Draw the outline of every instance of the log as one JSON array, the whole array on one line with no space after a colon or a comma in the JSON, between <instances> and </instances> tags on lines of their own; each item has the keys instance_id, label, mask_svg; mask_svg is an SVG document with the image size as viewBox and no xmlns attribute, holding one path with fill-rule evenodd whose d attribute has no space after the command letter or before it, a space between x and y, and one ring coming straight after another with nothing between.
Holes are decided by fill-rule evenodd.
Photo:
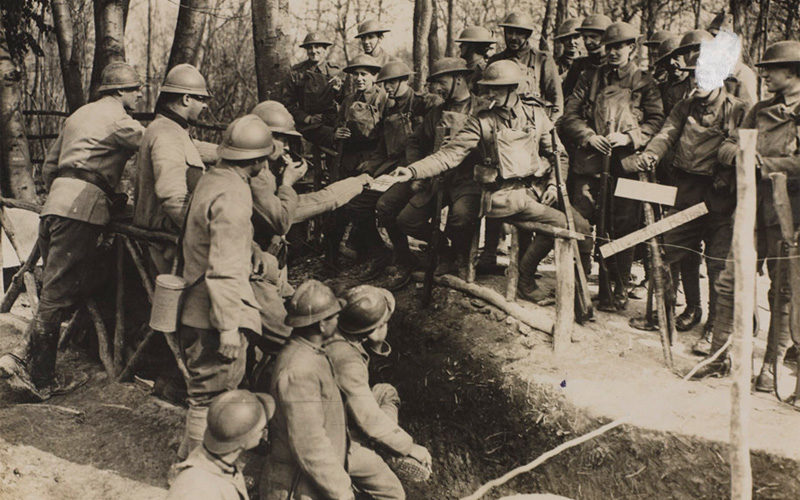
<instances>
[{"instance_id":1,"label":"log","mask_svg":"<svg viewBox=\"0 0 800 500\"><path fill-rule=\"evenodd\" d=\"M29 300L32 313L35 315L38 310L39 303L39 299L37 291L37 287L35 279L33 273L27 270L23 275L23 280L25 284L26 292Z\"/></svg>"},{"instance_id":2,"label":"log","mask_svg":"<svg viewBox=\"0 0 800 500\"><path fill-rule=\"evenodd\" d=\"M504 230L511 235L511 240L509 254L509 264L506 270L507 281L506 286L506 292L505 297L507 301L512 302L516 301L517 290L519 278L519 236L517 228L511 224L505 223Z\"/></svg>"},{"instance_id":3,"label":"log","mask_svg":"<svg viewBox=\"0 0 800 500\"><path fill-rule=\"evenodd\" d=\"M130 380L134 374L134 371L138 363L142 357L148 344L155 336L155 332L151 329L149 327L147 333L121 372L118 378L118 381L123 382Z\"/></svg>"},{"instance_id":4,"label":"log","mask_svg":"<svg viewBox=\"0 0 800 500\"><path fill-rule=\"evenodd\" d=\"M559 354L565 352L572 339L572 331L574 327L575 281L573 244L571 240L556 238L555 243L556 285L556 319L553 334L553 341L554 353Z\"/></svg>"},{"instance_id":5,"label":"log","mask_svg":"<svg viewBox=\"0 0 800 500\"><path fill-rule=\"evenodd\" d=\"M177 336L175 332L165 332L164 335L165 340L168 346L172 352L176 361L179 370L183 375L185 380L189 380L190 376L184 362L178 345Z\"/></svg>"},{"instance_id":6,"label":"log","mask_svg":"<svg viewBox=\"0 0 800 500\"><path fill-rule=\"evenodd\" d=\"M115 324L113 346L113 352L114 374L120 374L123 369L123 354L125 342L125 333L124 292L124 261L125 249L124 244L119 238L116 244L116 253L117 260L116 265L117 275L115 313Z\"/></svg>"},{"instance_id":7,"label":"log","mask_svg":"<svg viewBox=\"0 0 800 500\"><path fill-rule=\"evenodd\" d=\"M24 262L21 248L16 239L16 232L12 223L2 206L0 206L0 224L5 232L7 237L13 248L19 262Z\"/></svg>"},{"instance_id":8,"label":"log","mask_svg":"<svg viewBox=\"0 0 800 500\"><path fill-rule=\"evenodd\" d=\"M10 285L0 304L0 312L5 313L9 312L19 295L24 284L24 274L33 268L40 257L40 249L37 241L28 257L28 258L14 276Z\"/></svg>"},{"instance_id":9,"label":"log","mask_svg":"<svg viewBox=\"0 0 800 500\"><path fill-rule=\"evenodd\" d=\"M114 366L110 351L108 335L101 315L93 298L86 301L86 308L90 315L96 331L98 339L98 353L100 358L109 377L114 378Z\"/></svg>"},{"instance_id":10,"label":"log","mask_svg":"<svg viewBox=\"0 0 800 500\"><path fill-rule=\"evenodd\" d=\"M467 283L474 283L476 276L476 267L478 259L479 246L481 231L481 221L485 222L485 218L480 218L477 225L471 240L468 258L466 279Z\"/></svg>"},{"instance_id":11,"label":"log","mask_svg":"<svg viewBox=\"0 0 800 500\"><path fill-rule=\"evenodd\" d=\"M560 228L546 224L528 221L513 221L513 223L517 228L538 233L549 235L556 238L562 238L580 241L584 239L585 235L565 228Z\"/></svg>"},{"instance_id":12,"label":"log","mask_svg":"<svg viewBox=\"0 0 800 500\"><path fill-rule=\"evenodd\" d=\"M72 336L79 325L79 316L82 310L79 306L73 313L64 330L61 334L58 344L58 349L63 351Z\"/></svg>"},{"instance_id":13,"label":"log","mask_svg":"<svg viewBox=\"0 0 800 500\"><path fill-rule=\"evenodd\" d=\"M756 268L756 250L753 236L756 218L756 185L755 162L757 130L739 129L739 150L736 164L737 196L732 245L734 258L734 315L732 351L731 421L730 432L731 499L743 500L752 498L752 474L748 438L750 427L750 399L753 316L755 306Z\"/></svg>"},{"instance_id":14,"label":"log","mask_svg":"<svg viewBox=\"0 0 800 500\"><path fill-rule=\"evenodd\" d=\"M152 303L153 295L153 286L151 282L151 278L146 270L144 263L143 263L138 251L128 237L122 234L121 237L139 275L143 286L150 302Z\"/></svg>"}]
</instances>

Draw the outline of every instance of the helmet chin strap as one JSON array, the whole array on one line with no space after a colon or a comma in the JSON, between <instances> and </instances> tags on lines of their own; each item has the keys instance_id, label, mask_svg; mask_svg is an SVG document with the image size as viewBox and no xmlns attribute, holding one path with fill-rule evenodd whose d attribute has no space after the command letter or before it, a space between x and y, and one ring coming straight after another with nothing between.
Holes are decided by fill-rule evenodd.
<instances>
[{"instance_id":1,"label":"helmet chin strap","mask_svg":"<svg viewBox=\"0 0 800 500\"><path fill-rule=\"evenodd\" d=\"M506 88L506 95L503 103L501 107L505 108L508 104L508 102L510 98L511 89L507 87Z\"/></svg>"},{"instance_id":2,"label":"helmet chin strap","mask_svg":"<svg viewBox=\"0 0 800 500\"><path fill-rule=\"evenodd\" d=\"M445 100L449 102L452 101L453 96L457 77L453 75L451 82L450 88L447 96Z\"/></svg>"}]
</instances>

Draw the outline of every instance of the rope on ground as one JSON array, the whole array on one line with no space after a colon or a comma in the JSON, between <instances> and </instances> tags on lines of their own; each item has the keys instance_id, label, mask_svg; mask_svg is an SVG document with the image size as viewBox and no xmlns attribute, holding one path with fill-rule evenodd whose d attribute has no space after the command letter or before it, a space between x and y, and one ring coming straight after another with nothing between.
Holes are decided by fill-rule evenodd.
<instances>
[{"instance_id":1,"label":"rope on ground","mask_svg":"<svg viewBox=\"0 0 800 500\"><path fill-rule=\"evenodd\" d=\"M510 471L501 477L488 482L483 485L470 496L462 498L461 500L477 500L482 497L493 488L504 484L513 478L521 474L532 470L551 458L570 448L574 447L601 435L627 422L627 417L623 417L601 427L587 434L566 442L551 450L541 455L533 461L523 466L518 467Z\"/></svg>"},{"instance_id":2,"label":"rope on ground","mask_svg":"<svg viewBox=\"0 0 800 500\"><path fill-rule=\"evenodd\" d=\"M713 362L724 352L728 349L732 342L732 334L720 349L719 349L711 356L706 358L701 361L690 370L683 378L683 380L688 380L699 370L705 366Z\"/></svg>"}]
</instances>

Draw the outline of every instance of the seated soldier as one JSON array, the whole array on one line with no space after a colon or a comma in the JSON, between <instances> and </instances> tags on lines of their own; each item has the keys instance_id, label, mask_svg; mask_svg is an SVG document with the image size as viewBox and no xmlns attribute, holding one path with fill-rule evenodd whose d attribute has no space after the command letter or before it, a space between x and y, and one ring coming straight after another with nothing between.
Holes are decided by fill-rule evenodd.
<instances>
[{"instance_id":1,"label":"seated soldier","mask_svg":"<svg viewBox=\"0 0 800 500\"><path fill-rule=\"evenodd\" d=\"M171 482L167 500L230 500L249 499L243 474L236 465L236 461L243 452L254 448L267 438L267 425L275 410L275 402L269 394L255 394L245 390L233 390L216 396L210 404L207 420L207 426L202 446L195 449L186 460L175 465L173 471L178 474Z\"/></svg>"},{"instance_id":2,"label":"seated soldier","mask_svg":"<svg viewBox=\"0 0 800 500\"><path fill-rule=\"evenodd\" d=\"M364 348L365 344L375 353L386 357L391 350L385 341L389 319L394 311L395 299L388 290L363 284L349 290L344 297L346 301L341 313L337 332L324 343L325 352L332 365L335 380L341 391L349 418L349 433L351 440L347 461L349 475L359 489L375 498L390 499L405 499L403 487L397 477L378 454L367 446L374 442L397 457L405 457L399 465L402 470L419 469L416 477L424 477L430 472L431 456L425 448L413 443L413 438L398 426L399 395L394 387L388 384L377 384L370 389L368 366L369 356Z\"/></svg>"}]
</instances>

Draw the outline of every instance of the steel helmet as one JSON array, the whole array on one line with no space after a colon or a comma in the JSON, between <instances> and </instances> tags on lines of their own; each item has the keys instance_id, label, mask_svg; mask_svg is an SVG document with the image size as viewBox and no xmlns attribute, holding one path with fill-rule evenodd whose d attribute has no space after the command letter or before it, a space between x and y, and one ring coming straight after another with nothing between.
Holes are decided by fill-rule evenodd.
<instances>
[{"instance_id":1,"label":"steel helmet","mask_svg":"<svg viewBox=\"0 0 800 500\"><path fill-rule=\"evenodd\" d=\"M692 30L682 36L679 45L675 50L676 55L685 53L695 49L699 49L700 44L705 41L713 40L714 37L707 30Z\"/></svg>"},{"instance_id":2,"label":"steel helmet","mask_svg":"<svg viewBox=\"0 0 800 500\"><path fill-rule=\"evenodd\" d=\"M661 30L654 32L652 36L643 43L649 48L653 47L655 48L659 47L662 42L667 39L676 36L673 32L666 30Z\"/></svg>"},{"instance_id":3,"label":"steel helmet","mask_svg":"<svg viewBox=\"0 0 800 500\"><path fill-rule=\"evenodd\" d=\"M630 24L625 22L618 22L610 24L603 34L601 43L604 45L608 45L626 42L634 42L638 39L640 35L637 29Z\"/></svg>"},{"instance_id":4,"label":"steel helmet","mask_svg":"<svg viewBox=\"0 0 800 500\"><path fill-rule=\"evenodd\" d=\"M273 156L277 151L270 131L266 124L257 115L249 114L236 119L230 123L223 134L222 142L218 147L218 157L225 160L250 160Z\"/></svg>"},{"instance_id":5,"label":"steel helmet","mask_svg":"<svg viewBox=\"0 0 800 500\"><path fill-rule=\"evenodd\" d=\"M387 321L395 309L395 299L391 292L385 289L367 285L360 285L348 290L344 297L346 302L340 314L338 326L342 332L352 335L367 334Z\"/></svg>"},{"instance_id":6,"label":"steel helmet","mask_svg":"<svg viewBox=\"0 0 800 500\"><path fill-rule=\"evenodd\" d=\"M603 32L612 24L612 20L609 17L602 14L591 14L583 19L581 26L577 28L578 32L588 31L593 32Z\"/></svg>"},{"instance_id":7,"label":"steel helmet","mask_svg":"<svg viewBox=\"0 0 800 500\"><path fill-rule=\"evenodd\" d=\"M754 65L761 67L770 65L791 64L796 64L800 63L800 42L796 41L781 41L770 45L766 50L761 60Z\"/></svg>"},{"instance_id":8,"label":"steel helmet","mask_svg":"<svg viewBox=\"0 0 800 500\"><path fill-rule=\"evenodd\" d=\"M439 76L450 74L471 73L473 70L468 69L466 63L462 58L454 57L444 57L435 61L431 67L427 80L430 81Z\"/></svg>"},{"instance_id":9,"label":"steel helmet","mask_svg":"<svg viewBox=\"0 0 800 500\"><path fill-rule=\"evenodd\" d=\"M476 83L486 86L497 86L518 85L523 77L519 66L516 62L509 60L498 60L488 65L485 69L482 75L482 79Z\"/></svg>"},{"instance_id":10,"label":"steel helmet","mask_svg":"<svg viewBox=\"0 0 800 500\"><path fill-rule=\"evenodd\" d=\"M716 35L720 30L723 30L731 32L733 31L733 20L731 16L723 11L716 15L709 25L707 29L712 35Z\"/></svg>"},{"instance_id":11,"label":"steel helmet","mask_svg":"<svg viewBox=\"0 0 800 500\"><path fill-rule=\"evenodd\" d=\"M375 83L378 83L390 80L404 78L408 79L412 73L411 69L409 68L407 64L401 61L390 61L383 66L377 76Z\"/></svg>"},{"instance_id":12,"label":"steel helmet","mask_svg":"<svg viewBox=\"0 0 800 500\"><path fill-rule=\"evenodd\" d=\"M205 79L196 67L186 63L177 65L170 69L159 92L166 93L186 94L210 97L207 87Z\"/></svg>"},{"instance_id":13,"label":"steel helmet","mask_svg":"<svg viewBox=\"0 0 800 500\"><path fill-rule=\"evenodd\" d=\"M284 322L288 327L302 327L312 325L339 312L342 306L340 302L328 286L316 280L308 280L300 285L292 296L287 305L287 315Z\"/></svg>"},{"instance_id":14,"label":"steel helmet","mask_svg":"<svg viewBox=\"0 0 800 500\"><path fill-rule=\"evenodd\" d=\"M669 58L673 56L673 53L680 43L680 38L677 34L667 38L660 43L657 48L655 64L657 65L665 63Z\"/></svg>"},{"instance_id":15,"label":"steel helmet","mask_svg":"<svg viewBox=\"0 0 800 500\"><path fill-rule=\"evenodd\" d=\"M380 26L380 22L374 19L365 20L365 21L358 25L357 33L354 38L361 38L369 34L383 34L392 30Z\"/></svg>"},{"instance_id":16,"label":"steel helmet","mask_svg":"<svg viewBox=\"0 0 800 500\"><path fill-rule=\"evenodd\" d=\"M455 42L460 43L483 43L494 44L496 41L489 30L481 26L468 26L462 31L457 39L455 39Z\"/></svg>"},{"instance_id":17,"label":"steel helmet","mask_svg":"<svg viewBox=\"0 0 800 500\"><path fill-rule=\"evenodd\" d=\"M306 36L301 44L300 43L298 47L305 48L312 45L330 46L334 44L328 40L320 34L315 32L309 32Z\"/></svg>"},{"instance_id":18,"label":"steel helmet","mask_svg":"<svg viewBox=\"0 0 800 500\"><path fill-rule=\"evenodd\" d=\"M142 87L142 83L136 70L130 65L124 62L112 62L105 67L101 75L101 83L98 88L98 92L102 92L119 89L129 89Z\"/></svg>"},{"instance_id":19,"label":"steel helmet","mask_svg":"<svg viewBox=\"0 0 800 500\"><path fill-rule=\"evenodd\" d=\"M360 54L352 59L351 63L343 69L347 73L351 73L357 69L362 68L366 69L374 74L378 72L381 68L381 66L375 58L367 54Z\"/></svg>"},{"instance_id":20,"label":"steel helmet","mask_svg":"<svg viewBox=\"0 0 800 500\"><path fill-rule=\"evenodd\" d=\"M570 18L563 22L559 27L553 40L559 40L576 36L579 36L580 34L577 30L582 24L582 18Z\"/></svg>"},{"instance_id":21,"label":"steel helmet","mask_svg":"<svg viewBox=\"0 0 800 500\"><path fill-rule=\"evenodd\" d=\"M302 135L296 131L294 118L284 105L277 101L269 100L257 104L249 113L259 117L268 127L273 134L277 133L287 135L301 137Z\"/></svg>"},{"instance_id":22,"label":"steel helmet","mask_svg":"<svg viewBox=\"0 0 800 500\"><path fill-rule=\"evenodd\" d=\"M245 449L247 443L263 435L265 427L275 411L275 404L273 399L270 395L262 393L256 394L246 390L231 390L218 395L212 400L208 410L207 423L203 444L211 452L218 455L224 455L240 449Z\"/></svg>"},{"instance_id":23,"label":"steel helmet","mask_svg":"<svg viewBox=\"0 0 800 500\"><path fill-rule=\"evenodd\" d=\"M502 22L498 23L498 26L505 28L514 28L534 32L534 23L526 14L518 14L513 12L508 14Z\"/></svg>"}]
</instances>

